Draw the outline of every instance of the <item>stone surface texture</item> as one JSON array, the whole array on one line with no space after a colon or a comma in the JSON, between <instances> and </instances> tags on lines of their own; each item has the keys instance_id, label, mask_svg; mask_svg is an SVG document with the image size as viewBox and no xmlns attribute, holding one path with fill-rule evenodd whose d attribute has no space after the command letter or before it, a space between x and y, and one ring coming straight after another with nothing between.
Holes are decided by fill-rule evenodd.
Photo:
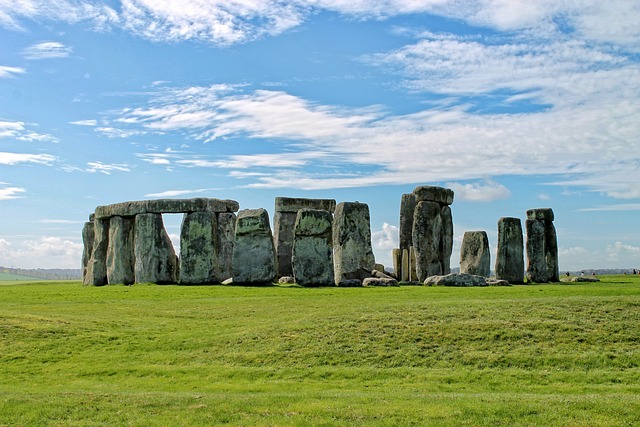
<instances>
[{"instance_id":1,"label":"stone surface texture","mask_svg":"<svg viewBox=\"0 0 640 427\"><path fill-rule=\"evenodd\" d=\"M464 287L485 286L489 286L487 282L487 278L483 276L464 274L450 274L446 275L438 275L429 277L424 281L424 285L431 286L441 286Z\"/></svg>"},{"instance_id":2,"label":"stone surface texture","mask_svg":"<svg viewBox=\"0 0 640 427\"><path fill-rule=\"evenodd\" d=\"M490 276L490 251L488 237L486 231L468 231L464 233L461 247L460 262L460 273L488 277Z\"/></svg>"},{"instance_id":3,"label":"stone surface texture","mask_svg":"<svg viewBox=\"0 0 640 427\"><path fill-rule=\"evenodd\" d=\"M232 277L233 273L232 271L233 253L235 234L236 220L237 218L235 213L231 212L217 214L218 232L217 231L218 262L217 280L222 281Z\"/></svg>"},{"instance_id":4,"label":"stone surface texture","mask_svg":"<svg viewBox=\"0 0 640 427\"><path fill-rule=\"evenodd\" d=\"M218 269L218 224L216 214L208 211L185 213L184 215L181 229L180 244L180 284L196 284L219 282Z\"/></svg>"},{"instance_id":5,"label":"stone surface texture","mask_svg":"<svg viewBox=\"0 0 640 427\"><path fill-rule=\"evenodd\" d=\"M293 275L297 284L304 286L326 286L334 284L332 232L332 214L327 210L303 209L298 211L295 226L292 254L292 265Z\"/></svg>"},{"instance_id":6,"label":"stone surface texture","mask_svg":"<svg viewBox=\"0 0 640 427\"><path fill-rule=\"evenodd\" d=\"M131 217L125 217L115 216L110 218L109 227L109 240L107 254L107 276L109 284L122 284L129 285L135 283L135 275L134 266L135 262L134 247L134 228L135 220Z\"/></svg>"},{"instance_id":7,"label":"stone surface texture","mask_svg":"<svg viewBox=\"0 0 640 427\"><path fill-rule=\"evenodd\" d=\"M504 217L499 219L498 224L498 238L495 268L496 278L506 280L511 283L523 283L524 277L524 253L523 232L520 218Z\"/></svg>"},{"instance_id":8,"label":"stone surface texture","mask_svg":"<svg viewBox=\"0 0 640 427\"><path fill-rule=\"evenodd\" d=\"M109 219L94 219L94 242L91 259L90 258L85 284L89 285L100 286L108 284L107 271L107 257L109 237Z\"/></svg>"},{"instance_id":9,"label":"stone surface texture","mask_svg":"<svg viewBox=\"0 0 640 427\"><path fill-rule=\"evenodd\" d=\"M277 272L278 276L289 276L293 275L292 264L292 255L295 224L298 212L303 209L308 209L323 210L332 214L335 210L336 205L336 201L332 199L314 199L298 198L278 197L275 199L274 222L274 240L277 257Z\"/></svg>"},{"instance_id":10,"label":"stone surface texture","mask_svg":"<svg viewBox=\"0 0 640 427\"><path fill-rule=\"evenodd\" d=\"M264 209L246 209L239 212L237 217L232 262L233 284L271 284L276 276L276 257L272 234L270 226L268 212Z\"/></svg>"},{"instance_id":11,"label":"stone surface texture","mask_svg":"<svg viewBox=\"0 0 640 427\"><path fill-rule=\"evenodd\" d=\"M423 281L430 276L443 274L443 267L441 261L441 250L443 234L442 229L441 207L437 202L422 201L417 203L414 214L413 235L413 239L416 262L416 272L418 281Z\"/></svg>"},{"instance_id":12,"label":"stone surface texture","mask_svg":"<svg viewBox=\"0 0 640 427\"><path fill-rule=\"evenodd\" d=\"M558 253L556 229L553 223L554 215L552 210L548 208L542 209L532 209L527 211L527 218L525 225L527 236L526 244L527 262L526 276L529 282L539 283L554 282L559 281Z\"/></svg>"},{"instance_id":13,"label":"stone surface texture","mask_svg":"<svg viewBox=\"0 0 640 427\"><path fill-rule=\"evenodd\" d=\"M103 206L98 206L95 211L95 217L98 219L108 218L114 216L135 216L139 214L150 213L186 213L203 211L220 212L237 212L239 208L238 202L231 200L224 200L208 198L194 198L192 199L161 199L141 201L131 201Z\"/></svg>"},{"instance_id":14,"label":"stone surface texture","mask_svg":"<svg viewBox=\"0 0 640 427\"><path fill-rule=\"evenodd\" d=\"M336 285L346 286L349 280L362 280L370 276L375 264L371 241L370 216L368 205L363 203L355 202L342 202L336 207L333 225L334 265L334 276Z\"/></svg>"},{"instance_id":15,"label":"stone surface texture","mask_svg":"<svg viewBox=\"0 0 640 427\"><path fill-rule=\"evenodd\" d=\"M164 227L161 214L153 213L140 214L135 216L135 235L134 242L135 264L135 283L176 283L178 270L177 259L173 245Z\"/></svg>"},{"instance_id":16,"label":"stone surface texture","mask_svg":"<svg viewBox=\"0 0 640 427\"><path fill-rule=\"evenodd\" d=\"M83 284L87 285L93 283L89 283L88 272L89 266L91 259L94 244L95 236L95 229L93 221L89 221L84 224L82 231L83 246L82 261L82 270Z\"/></svg>"}]
</instances>

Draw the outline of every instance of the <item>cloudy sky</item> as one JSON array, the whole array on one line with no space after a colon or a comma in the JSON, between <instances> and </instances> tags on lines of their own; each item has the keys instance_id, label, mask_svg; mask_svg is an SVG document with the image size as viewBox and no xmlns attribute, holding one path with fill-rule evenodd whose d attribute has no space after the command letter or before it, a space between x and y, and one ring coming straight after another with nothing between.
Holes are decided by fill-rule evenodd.
<instances>
[{"instance_id":1,"label":"cloudy sky","mask_svg":"<svg viewBox=\"0 0 640 427\"><path fill-rule=\"evenodd\" d=\"M239 200L241 208L265 207L273 214L274 196L317 197L369 203L376 259L389 265L391 249L397 245L400 197L418 185L441 185L456 191L453 208L456 242L452 264L457 266L460 240L466 230L486 230L494 247L500 216L524 217L528 208L553 207L559 239L561 269L640 267L640 2L627 0L347 0L196 0L112 0L0 0L0 266L79 268L82 224L97 205L153 198L215 197ZM164 217L170 235L179 235L179 216Z\"/></svg>"}]
</instances>

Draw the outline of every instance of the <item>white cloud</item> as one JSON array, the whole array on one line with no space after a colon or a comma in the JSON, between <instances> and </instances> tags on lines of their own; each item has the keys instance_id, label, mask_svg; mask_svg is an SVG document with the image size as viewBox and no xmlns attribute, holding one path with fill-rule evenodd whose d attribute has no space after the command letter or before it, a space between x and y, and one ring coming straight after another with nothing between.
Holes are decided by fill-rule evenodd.
<instances>
[{"instance_id":1,"label":"white cloud","mask_svg":"<svg viewBox=\"0 0 640 427\"><path fill-rule=\"evenodd\" d=\"M611 211L640 211L640 203L634 203L630 204L617 204L588 208L579 209L579 211L584 212L588 212Z\"/></svg>"},{"instance_id":2,"label":"white cloud","mask_svg":"<svg viewBox=\"0 0 640 427\"><path fill-rule=\"evenodd\" d=\"M6 78L13 77L19 74L23 74L27 71L25 69L20 67L16 67L4 66L0 65L0 78Z\"/></svg>"},{"instance_id":3,"label":"white cloud","mask_svg":"<svg viewBox=\"0 0 640 427\"><path fill-rule=\"evenodd\" d=\"M99 161L94 162L88 162L86 171L90 173L94 173L99 172L108 175L115 171L124 172L130 172L129 165L123 164L105 164Z\"/></svg>"},{"instance_id":4,"label":"white cloud","mask_svg":"<svg viewBox=\"0 0 640 427\"><path fill-rule=\"evenodd\" d=\"M59 42L49 41L45 41L33 45L26 48L22 51L22 55L27 59L32 60L48 59L65 58L71 55L73 49Z\"/></svg>"},{"instance_id":5,"label":"white cloud","mask_svg":"<svg viewBox=\"0 0 640 427\"><path fill-rule=\"evenodd\" d=\"M446 186L454 191L456 200L475 201L480 201L484 202L509 198L511 196L511 192L503 185L491 180L486 180L480 183L472 183L462 184L454 182L447 183Z\"/></svg>"},{"instance_id":6,"label":"white cloud","mask_svg":"<svg viewBox=\"0 0 640 427\"><path fill-rule=\"evenodd\" d=\"M174 197L187 195L192 194L197 194L207 192L214 189L195 189L193 190L168 190L163 192L157 193L146 194L145 197L159 198L170 197Z\"/></svg>"},{"instance_id":7,"label":"white cloud","mask_svg":"<svg viewBox=\"0 0 640 427\"><path fill-rule=\"evenodd\" d=\"M17 199L18 198L23 198L22 194L26 192L25 188L15 187L10 187L5 183L0 183L0 201L5 200Z\"/></svg>"},{"instance_id":8,"label":"white cloud","mask_svg":"<svg viewBox=\"0 0 640 427\"><path fill-rule=\"evenodd\" d=\"M631 245L618 241L617 241L611 245L607 245L606 249L608 256L608 260L612 262L617 262L618 264L627 263L624 265L637 265L640 261L640 247Z\"/></svg>"},{"instance_id":9,"label":"white cloud","mask_svg":"<svg viewBox=\"0 0 640 427\"><path fill-rule=\"evenodd\" d=\"M90 119L86 120L82 120L69 122L70 124L82 126L89 126L93 127L98 125L97 120L93 119Z\"/></svg>"},{"instance_id":10,"label":"white cloud","mask_svg":"<svg viewBox=\"0 0 640 427\"><path fill-rule=\"evenodd\" d=\"M79 221L68 220L58 219L43 219L36 222L46 224L82 224L85 222Z\"/></svg>"},{"instance_id":11,"label":"white cloud","mask_svg":"<svg viewBox=\"0 0 640 427\"><path fill-rule=\"evenodd\" d=\"M380 230L373 231L371 236L372 240L372 248L375 254L376 262L384 265L389 269L393 267L392 253L392 249L397 248L399 244L399 230L397 226L391 225L385 222L382 226Z\"/></svg>"},{"instance_id":12,"label":"white cloud","mask_svg":"<svg viewBox=\"0 0 640 427\"><path fill-rule=\"evenodd\" d=\"M81 257L83 248L83 244L77 241L72 240L59 237L47 236L35 239L20 240L17 244L5 239L0 239L0 257L6 265L15 265L24 268L79 268L79 264Z\"/></svg>"},{"instance_id":13,"label":"white cloud","mask_svg":"<svg viewBox=\"0 0 640 427\"><path fill-rule=\"evenodd\" d=\"M58 142L57 138L47 134L41 134L28 129L26 124L22 122L0 121L0 138L13 138L20 141L31 142Z\"/></svg>"},{"instance_id":14,"label":"white cloud","mask_svg":"<svg viewBox=\"0 0 640 427\"><path fill-rule=\"evenodd\" d=\"M50 165L54 163L57 159L56 157L48 154L34 154L18 153L0 152L0 165L15 165L23 163L29 163L46 165Z\"/></svg>"}]
</instances>

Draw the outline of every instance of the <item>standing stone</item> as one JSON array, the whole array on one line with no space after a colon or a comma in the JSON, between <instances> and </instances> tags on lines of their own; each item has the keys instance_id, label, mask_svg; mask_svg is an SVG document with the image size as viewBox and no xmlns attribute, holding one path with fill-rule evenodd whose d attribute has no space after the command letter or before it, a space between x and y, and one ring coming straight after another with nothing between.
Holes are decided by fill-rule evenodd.
<instances>
[{"instance_id":1,"label":"standing stone","mask_svg":"<svg viewBox=\"0 0 640 427\"><path fill-rule=\"evenodd\" d=\"M218 231L218 224L215 212L194 212L184 214L181 230L180 251L180 284L194 284L211 283L217 281L218 241L217 233Z\"/></svg>"},{"instance_id":2,"label":"standing stone","mask_svg":"<svg viewBox=\"0 0 640 427\"><path fill-rule=\"evenodd\" d=\"M529 281L534 282L543 283L551 281L559 281L558 251L556 230L553 224L554 216L552 209L548 208L528 210L525 225L527 232L527 270L526 274Z\"/></svg>"},{"instance_id":3,"label":"standing stone","mask_svg":"<svg viewBox=\"0 0 640 427\"><path fill-rule=\"evenodd\" d=\"M107 256L109 237L109 219L94 219L94 242L91 259L90 261L85 284L97 286L102 286L108 284L107 273L107 264L106 260Z\"/></svg>"},{"instance_id":4,"label":"standing stone","mask_svg":"<svg viewBox=\"0 0 640 427\"><path fill-rule=\"evenodd\" d=\"M292 265L293 273L296 283L303 286L326 286L334 284L332 236L332 216L330 212L323 210L302 209L298 212L296 221L292 255Z\"/></svg>"},{"instance_id":5,"label":"standing stone","mask_svg":"<svg viewBox=\"0 0 640 427\"><path fill-rule=\"evenodd\" d=\"M398 248L394 248L392 251L392 257L394 272L395 277L399 278L401 277L402 265L402 250Z\"/></svg>"},{"instance_id":6,"label":"standing stone","mask_svg":"<svg viewBox=\"0 0 640 427\"><path fill-rule=\"evenodd\" d=\"M402 266L400 279L405 282L410 280L410 267L411 263L410 258L410 251L413 252L412 249L403 249L402 252Z\"/></svg>"},{"instance_id":7,"label":"standing stone","mask_svg":"<svg viewBox=\"0 0 640 427\"><path fill-rule=\"evenodd\" d=\"M409 249L413 244L412 240L413 220L416 203L415 195L412 193L401 195L399 231L399 244L400 250Z\"/></svg>"},{"instance_id":8,"label":"standing stone","mask_svg":"<svg viewBox=\"0 0 640 427\"><path fill-rule=\"evenodd\" d=\"M110 218L109 225L109 242L107 254L107 276L109 284L122 284L129 285L135 283L135 277L134 266L135 262L134 253L134 231L135 219L132 217L115 216Z\"/></svg>"},{"instance_id":9,"label":"standing stone","mask_svg":"<svg viewBox=\"0 0 640 427\"><path fill-rule=\"evenodd\" d=\"M450 261L453 249L453 223L452 212L450 206L446 205L441 207L442 229L441 254L442 275L446 275L450 274Z\"/></svg>"},{"instance_id":10,"label":"standing stone","mask_svg":"<svg viewBox=\"0 0 640 427\"><path fill-rule=\"evenodd\" d=\"M414 215L412 239L414 244L414 248L416 261L416 273L418 281L423 282L427 277L435 275L442 275L443 271L441 260L440 251L442 236L442 225L441 208L439 204L435 202L425 201L417 203Z\"/></svg>"},{"instance_id":11,"label":"standing stone","mask_svg":"<svg viewBox=\"0 0 640 427\"><path fill-rule=\"evenodd\" d=\"M490 277L490 254L488 237L486 231L468 231L464 233L461 249L460 262L460 273L486 277Z\"/></svg>"},{"instance_id":12,"label":"standing stone","mask_svg":"<svg viewBox=\"0 0 640 427\"><path fill-rule=\"evenodd\" d=\"M82 234L83 243L82 266L82 270L83 284L87 285L92 283L89 283L88 273L94 244L95 236L94 221L90 221L85 223L83 227Z\"/></svg>"},{"instance_id":13,"label":"standing stone","mask_svg":"<svg viewBox=\"0 0 640 427\"><path fill-rule=\"evenodd\" d=\"M370 276L375 264L375 258L372 250L369 208L367 204L356 202L342 202L336 206L333 228L334 262L334 273L336 285L355 284L355 281L361 281Z\"/></svg>"},{"instance_id":14,"label":"standing stone","mask_svg":"<svg viewBox=\"0 0 640 427\"><path fill-rule=\"evenodd\" d=\"M274 240L277 256L277 273L279 277L288 276L293 275L292 268L292 249L293 245L295 224L298 212L302 209L318 209L327 211L333 213L336 205L336 201L332 199L316 199L276 197L275 201L274 220Z\"/></svg>"},{"instance_id":15,"label":"standing stone","mask_svg":"<svg viewBox=\"0 0 640 427\"><path fill-rule=\"evenodd\" d=\"M177 278L176 275L178 266L177 259L173 245L164 227L161 214L151 213L135 215L135 237L134 242L135 264L135 279L136 283L175 283Z\"/></svg>"},{"instance_id":16,"label":"standing stone","mask_svg":"<svg viewBox=\"0 0 640 427\"><path fill-rule=\"evenodd\" d=\"M496 260L495 268L497 280L506 280L511 283L522 283L524 278L523 237L521 221L517 218L503 217L498 222L498 236Z\"/></svg>"},{"instance_id":17,"label":"standing stone","mask_svg":"<svg viewBox=\"0 0 640 427\"><path fill-rule=\"evenodd\" d=\"M276 261L275 250L267 211L262 209L248 209L240 211L237 218L233 251L232 269L233 275L233 284L271 284L276 277Z\"/></svg>"},{"instance_id":18,"label":"standing stone","mask_svg":"<svg viewBox=\"0 0 640 427\"><path fill-rule=\"evenodd\" d=\"M218 267L217 280L221 282L233 276L232 266L235 229L236 225L236 215L231 212L226 213L220 213L217 218L218 222L218 262Z\"/></svg>"}]
</instances>

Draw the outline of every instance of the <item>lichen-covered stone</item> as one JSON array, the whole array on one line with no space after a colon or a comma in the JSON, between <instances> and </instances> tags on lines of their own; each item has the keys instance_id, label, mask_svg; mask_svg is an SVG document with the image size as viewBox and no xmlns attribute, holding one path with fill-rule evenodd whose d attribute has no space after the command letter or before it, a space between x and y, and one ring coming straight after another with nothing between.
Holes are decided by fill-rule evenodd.
<instances>
[{"instance_id":1,"label":"lichen-covered stone","mask_svg":"<svg viewBox=\"0 0 640 427\"><path fill-rule=\"evenodd\" d=\"M413 247L415 252L417 280L423 282L428 276L441 275L443 271L441 260L442 226L441 208L439 204L435 202L425 201L417 203L414 215L412 239L414 243Z\"/></svg>"},{"instance_id":2,"label":"lichen-covered stone","mask_svg":"<svg viewBox=\"0 0 640 427\"><path fill-rule=\"evenodd\" d=\"M216 213L204 211L184 214L181 230L180 247L180 284L199 284L216 282L220 280L217 274L218 268L218 226Z\"/></svg>"},{"instance_id":3,"label":"lichen-covered stone","mask_svg":"<svg viewBox=\"0 0 640 427\"><path fill-rule=\"evenodd\" d=\"M239 205L237 201L208 198L195 198L191 199L161 199L141 201L130 201L104 206L98 206L95 211L95 217L98 219L108 218L114 216L135 216L139 214L150 213L185 213L205 211L216 212L235 212L239 210Z\"/></svg>"},{"instance_id":4,"label":"lichen-covered stone","mask_svg":"<svg viewBox=\"0 0 640 427\"><path fill-rule=\"evenodd\" d=\"M442 205L449 205L453 204L454 194L453 190L446 188L434 186L417 186L413 191L416 201L416 203L425 201L434 202L438 203Z\"/></svg>"},{"instance_id":5,"label":"lichen-covered stone","mask_svg":"<svg viewBox=\"0 0 640 427\"><path fill-rule=\"evenodd\" d=\"M453 249L453 239L454 235L452 211L448 205L441 208L442 228L441 253L440 255L442 270L443 275L450 274L450 262Z\"/></svg>"},{"instance_id":6,"label":"lichen-covered stone","mask_svg":"<svg viewBox=\"0 0 640 427\"><path fill-rule=\"evenodd\" d=\"M412 240L412 236L414 212L416 205L416 199L413 193L401 195L399 226L399 247L401 251L406 249L407 251L413 245Z\"/></svg>"},{"instance_id":7,"label":"lichen-covered stone","mask_svg":"<svg viewBox=\"0 0 640 427\"><path fill-rule=\"evenodd\" d=\"M387 278L371 277L363 280L362 286L366 287L381 286L398 286L398 281L395 279L389 277Z\"/></svg>"},{"instance_id":8,"label":"lichen-covered stone","mask_svg":"<svg viewBox=\"0 0 640 427\"><path fill-rule=\"evenodd\" d=\"M88 274L89 266L91 259L94 244L95 236L95 230L93 221L89 221L84 224L82 231L83 246L82 261L82 270L83 284L89 284Z\"/></svg>"},{"instance_id":9,"label":"lichen-covered stone","mask_svg":"<svg viewBox=\"0 0 640 427\"><path fill-rule=\"evenodd\" d=\"M235 237L236 217L235 213L231 212L217 214L218 229L217 236L218 240L217 244L218 250L218 270L216 274L216 279L219 281L223 281L233 276L232 267L234 241Z\"/></svg>"},{"instance_id":10,"label":"lichen-covered stone","mask_svg":"<svg viewBox=\"0 0 640 427\"><path fill-rule=\"evenodd\" d=\"M460 273L488 277L490 276L490 253L488 237L486 231L468 231L464 233L461 247L460 264Z\"/></svg>"},{"instance_id":11,"label":"lichen-covered stone","mask_svg":"<svg viewBox=\"0 0 640 427\"><path fill-rule=\"evenodd\" d=\"M463 287L480 287L489 286L487 282L487 278L483 276L464 274L451 274L447 275L438 275L429 277L424 281L424 285L431 286L440 286Z\"/></svg>"},{"instance_id":12,"label":"lichen-covered stone","mask_svg":"<svg viewBox=\"0 0 640 427\"><path fill-rule=\"evenodd\" d=\"M334 284L332 233L332 214L325 210L302 209L298 211L295 227L292 255L292 269L296 283L303 286L326 286Z\"/></svg>"},{"instance_id":13,"label":"lichen-covered stone","mask_svg":"<svg viewBox=\"0 0 640 427\"><path fill-rule=\"evenodd\" d=\"M356 279L361 281L369 276L375 264L375 258L372 250L369 208L367 204L356 202L343 202L337 205L333 225L334 267L335 284L343 286L350 280Z\"/></svg>"},{"instance_id":14,"label":"lichen-covered stone","mask_svg":"<svg viewBox=\"0 0 640 427\"><path fill-rule=\"evenodd\" d=\"M246 209L239 212L237 218L233 251L232 270L234 284L271 284L276 276L276 262L275 249L267 211L263 209Z\"/></svg>"},{"instance_id":15,"label":"lichen-covered stone","mask_svg":"<svg viewBox=\"0 0 640 427\"><path fill-rule=\"evenodd\" d=\"M527 236L526 253L527 251L527 266L526 275L529 282L544 283L548 282L548 277L546 263L545 224L543 220L531 219L526 219L525 225Z\"/></svg>"},{"instance_id":16,"label":"lichen-covered stone","mask_svg":"<svg viewBox=\"0 0 640 427\"><path fill-rule=\"evenodd\" d=\"M84 283L88 285L101 286L108 284L107 271L107 264L106 260L107 256L109 237L109 219L94 219L94 242L91 259L89 262L86 279Z\"/></svg>"},{"instance_id":17,"label":"lichen-covered stone","mask_svg":"<svg viewBox=\"0 0 640 427\"><path fill-rule=\"evenodd\" d=\"M123 284L128 285L135 283L135 277L134 266L135 262L134 249L134 228L135 222L134 218L115 216L110 218L109 223L109 242L106 261L107 265L107 276L109 284Z\"/></svg>"},{"instance_id":18,"label":"lichen-covered stone","mask_svg":"<svg viewBox=\"0 0 640 427\"><path fill-rule=\"evenodd\" d=\"M503 217L498 222L498 238L495 268L496 274L496 278L506 280L511 283L522 283L524 279L524 248L522 226L519 218Z\"/></svg>"},{"instance_id":19,"label":"lichen-covered stone","mask_svg":"<svg viewBox=\"0 0 640 427\"><path fill-rule=\"evenodd\" d=\"M140 214L135 217L135 237L134 242L135 264L135 279L136 283L156 283L160 284L176 282L178 269L177 258L173 245L165 229L161 214L151 213Z\"/></svg>"},{"instance_id":20,"label":"lichen-covered stone","mask_svg":"<svg viewBox=\"0 0 640 427\"><path fill-rule=\"evenodd\" d=\"M535 209L531 209L526 211L527 219L533 220L554 221L554 214L552 208L539 208Z\"/></svg>"}]
</instances>

